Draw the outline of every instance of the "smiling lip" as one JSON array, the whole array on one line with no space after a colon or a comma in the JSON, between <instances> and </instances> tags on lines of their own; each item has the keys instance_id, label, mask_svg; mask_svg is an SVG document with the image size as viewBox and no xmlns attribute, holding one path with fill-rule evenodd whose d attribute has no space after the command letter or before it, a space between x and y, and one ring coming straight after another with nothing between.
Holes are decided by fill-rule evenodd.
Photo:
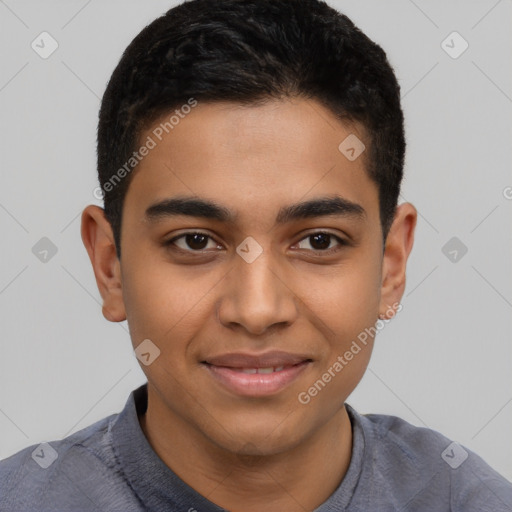
<instances>
[{"instance_id":1,"label":"smiling lip","mask_svg":"<svg viewBox=\"0 0 512 512\"><path fill-rule=\"evenodd\" d=\"M313 360L305 355L293 354L277 351L256 355L237 353L225 354L209 358L203 362L210 374L225 387L236 394L255 397L276 394L297 378Z\"/></svg>"}]
</instances>

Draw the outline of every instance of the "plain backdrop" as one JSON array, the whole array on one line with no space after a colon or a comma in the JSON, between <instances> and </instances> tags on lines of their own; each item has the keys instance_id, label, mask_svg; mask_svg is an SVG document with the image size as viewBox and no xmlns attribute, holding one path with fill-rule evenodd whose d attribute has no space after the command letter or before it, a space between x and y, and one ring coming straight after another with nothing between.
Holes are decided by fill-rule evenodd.
<instances>
[{"instance_id":1,"label":"plain backdrop","mask_svg":"<svg viewBox=\"0 0 512 512\"><path fill-rule=\"evenodd\" d=\"M329 1L348 16L386 51L400 81L406 122L408 148L402 199L413 203L419 211L415 245L408 264L407 286L399 315L379 333L369 370L348 402L360 411L398 415L413 424L433 428L474 451L512 481L512 334L512 177L511 173L512 79L511 1L381 0ZM116 0L0 1L0 67L1 171L0 204L1 256L0 275L0 459L29 445L61 438L123 408L130 391L146 381L131 346L126 323L111 324L101 315L101 303L88 257L80 239L80 213L88 203L101 204L92 194L97 186L95 144L98 108L107 82L125 47L144 26L177 3L169 1ZM48 58L42 58L31 46L46 31L59 46ZM37 250L43 246L49 251L44 262ZM54 44L45 36L47 51Z\"/></svg>"}]
</instances>

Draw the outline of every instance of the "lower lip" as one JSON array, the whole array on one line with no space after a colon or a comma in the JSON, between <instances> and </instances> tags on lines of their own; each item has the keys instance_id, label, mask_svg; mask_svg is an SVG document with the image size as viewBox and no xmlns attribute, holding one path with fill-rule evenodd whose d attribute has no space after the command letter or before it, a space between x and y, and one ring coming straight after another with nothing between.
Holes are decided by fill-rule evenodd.
<instances>
[{"instance_id":1,"label":"lower lip","mask_svg":"<svg viewBox=\"0 0 512 512\"><path fill-rule=\"evenodd\" d=\"M216 366L205 364L205 366L213 377L225 387L232 392L239 395L255 397L260 397L272 395L281 391L292 382L309 366L309 362L304 362L274 373L264 374L257 373L253 374L242 373L231 368Z\"/></svg>"}]
</instances>

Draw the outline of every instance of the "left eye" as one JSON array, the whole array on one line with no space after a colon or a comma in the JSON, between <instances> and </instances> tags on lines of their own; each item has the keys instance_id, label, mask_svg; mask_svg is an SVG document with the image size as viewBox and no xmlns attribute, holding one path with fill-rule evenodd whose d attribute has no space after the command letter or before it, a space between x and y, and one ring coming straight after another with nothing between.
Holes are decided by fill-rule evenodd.
<instances>
[{"instance_id":1,"label":"left eye","mask_svg":"<svg viewBox=\"0 0 512 512\"><path fill-rule=\"evenodd\" d=\"M310 248L315 251L326 251L333 248L331 245L333 239L340 245L344 245L345 243L341 238L329 233L323 232L317 232L309 235L304 238L297 244L300 249L308 249ZM300 246L304 243L309 244L310 247Z\"/></svg>"}]
</instances>

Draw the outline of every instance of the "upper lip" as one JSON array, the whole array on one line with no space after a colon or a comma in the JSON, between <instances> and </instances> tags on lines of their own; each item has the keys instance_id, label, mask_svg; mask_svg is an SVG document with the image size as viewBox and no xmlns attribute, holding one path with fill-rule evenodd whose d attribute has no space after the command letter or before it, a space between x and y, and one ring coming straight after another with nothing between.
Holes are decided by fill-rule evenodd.
<instances>
[{"instance_id":1,"label":"upper lip","mask_svg":"<svg viewBox=\"0 0 512 512\"><path fill-rule=\"evenodd\" d=\"M280 351L273 351L260 354L234 353L228 353L209 357L202 362L216 366L236 368L265 368L287 366L291 366L312 360L308 355L287 353Z\"/></svg>"}]
</instances>

